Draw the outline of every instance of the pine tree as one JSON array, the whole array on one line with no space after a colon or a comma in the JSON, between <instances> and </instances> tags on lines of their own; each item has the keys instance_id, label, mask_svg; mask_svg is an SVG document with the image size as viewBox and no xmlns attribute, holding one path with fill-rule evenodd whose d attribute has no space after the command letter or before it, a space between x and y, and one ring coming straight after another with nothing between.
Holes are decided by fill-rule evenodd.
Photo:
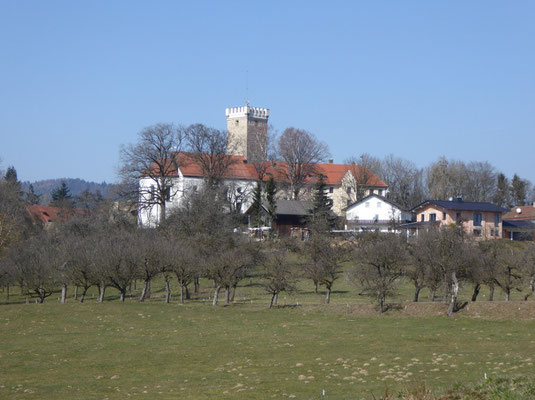
<instances>
[{"instance_id":1,"label":"pine tree","mask_svg":"<svg viewBox=\"0 0 535 400\"><path fill-rule=\"evenodd\" d=\"M510 188L508 180L503 173L499 173L497 177L497 183L496 192L493 201L498 205L502 207L511 207L510 200Z\"/></svg>"},{"instance_id":2,"label":"pine tree","mask_svg":"<svg viewBox=\"0 0 535 400\"><path fill-rule=\"evenodd\" d=\"M38 205L40 201L41 196L36 194L34 190L34 188L32 184L30 184L28 190L25 194L25 199L28 204L33 205Z\"/></svg>"},{"instance_id":3,"label":"pine tree","mask_svg":"<svg viewBox=\"0 0 535 400\"><path fill-rule=\"evenodd\" d=\"M511 190L512 206L525 205L526 200L526 196L527 182L519 177L516 173L512 180L511 186Z\"/></svg>"},{"instance_id":4,"label":"pine tree","mask_svg":"<svg viewBox=\"0 0 535 400\"><path fill-rule=\"evenodd\" d=\"M327 187L324 180L324 176L320 175L320 178L316 184L315 189L311 221L311 225L313 225L313 229L320 230L331 230L336 224L336 217L332 212L332 202L327 195Z\"/></svg>"},{"instance_id":5,"label":"pine tree","mask_svg":"<svg viewBox=\"0 0 535 400\"><path fill-rule=\"evenodd\" d=\"M258 227L262 225L262 190L261 183L262 182L258 181L255 189L253 195L253 202L251 207L252 211L253 222L253 226Z\"/></svg>"},{"instance_id":6,"label":"pine tree","mask_svg":"<svg viewBox=\"0 0 535 400\"><path fill-rule=\"evenodd\" d=\"M72 196L68 187L64 181L62 181L61 186L52 192L52 200L51 205L58 207L74 207L74 202Z\"/></svg>"},{"instance_id":7,"label":"pine tree","mask_svg":"<svg viewBox=\"0 0 535 400\"><path fill-rule=\"evenodd\" d=\"M267 208L271 221L274 221L276 217L276 199L275 199L277 191L277 187L274 179L271 175L266 184L266 189L265 187L266 194Z\"/></svg>"}]
</instances>

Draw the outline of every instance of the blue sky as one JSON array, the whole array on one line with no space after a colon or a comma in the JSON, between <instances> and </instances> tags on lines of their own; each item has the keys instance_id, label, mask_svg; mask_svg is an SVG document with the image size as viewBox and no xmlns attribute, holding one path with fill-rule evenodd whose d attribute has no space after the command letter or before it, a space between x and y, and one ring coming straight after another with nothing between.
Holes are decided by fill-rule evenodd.
<instances>
[{"instance_id":1,"label":"blue sky","mask_svg":"<svg viewBox=\"0 0 535 400\"><path fill-rule=\"evenodd\" d=\"M160 122L188 124L198 122L218 128L225 128L224 108L244 104L247 79L251 105L271 108L270 122L280 131L289 126L307 129L329 145L335 163L366 152L379 157L392 153L424 167L442 155L467 161L488 161L511 177L514 172L535 182L535 19L535 1L389 1L274 1L266 2L212 1L50 1L0 0L0 167L15 166L21 180L69 177L111 182L116 179L119 145L136 141L136 135L143 127Z\"/></svg>"}]
</instances>

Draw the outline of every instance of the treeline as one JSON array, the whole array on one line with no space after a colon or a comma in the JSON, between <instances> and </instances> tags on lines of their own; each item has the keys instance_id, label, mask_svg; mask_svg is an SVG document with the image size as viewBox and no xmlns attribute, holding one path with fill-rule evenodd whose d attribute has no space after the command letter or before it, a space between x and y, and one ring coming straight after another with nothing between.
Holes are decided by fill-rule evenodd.
<instances>
[{"instance_id":1,"label":"treeline","mask_svg":"<svg viewBox=\"0 0 535 400\"><path fill-rule=\"evenodd\" d=\"M389 185L388 198L407 208L413 207L426 199L446 200L460 196L466 201L485 202L491 202L506 208L530 203L535 200L535 189L530 181L522 178L515 174L510 179L488 162L467 162L449 159L442 157L425 168L421 168L411 161L390 155L382 159L364 154L358 158L348 160L348 162L365 166Z\"/></svg>"},{"instance_id":2,"label":"treeline","mask_svg":"<svg viewBox=\"0 0 535 400\"><path fill-rule=\"evenodd\" d=\"M395 295L402 279L412 282L414 289L413 301L418 301L421 290L427 288L432 299L448 302L450 316L458 307L458 293L461 285L473 287L472 300L476 301L481 290L488 288L491 301L497 288L508 301L513 291L523 291L526 301L535 291L535 244L518 244L500 240L476 241L458 226L428 231L409 241L402 235L373 233L359 235L350 240L333 237L329 230L329 221L323 205L316 206L309 221L312 236L306 241L274 239L264 242L255 241L240 231L239 215L228 212L227 200L218 189L206 188L191 195L182 208L170 214L157 229L142 229L120 213L92 212L19 238L6 248L0 263L0 283L7 289L15 285L28 295L35 295L41 302L61 288L61 300L65 301L68 288L76 287L80 292L79 300L83 302L90 287L98 287L98 301L104 301L107 287L117 289L123 302L135 281L144 282L139 301L144 301L151 283L159 276L164 283L166 303L172 302L171 281L177 282L180 289L178 296L181 303L187 301L192 291L198 292L201 278L208 279L213 291L213 306L217 305L222 294L226 305L232 302L239 283L244 279L255 277L268 295L270 307L276 306L279 293L295 291L298 280L311 280L317 289L324 288L326 293L325 303L329 303L333 289L340 279L349 279L359 294L372 297L381 311L386 311L389 297ZM317 193L318 199L325 193Z\"/></svg>"}]
</instances>

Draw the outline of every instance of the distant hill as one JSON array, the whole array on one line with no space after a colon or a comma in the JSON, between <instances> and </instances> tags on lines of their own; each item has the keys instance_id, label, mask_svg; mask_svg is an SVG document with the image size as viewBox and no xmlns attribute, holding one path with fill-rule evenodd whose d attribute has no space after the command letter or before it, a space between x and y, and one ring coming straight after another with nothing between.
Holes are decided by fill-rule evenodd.
<instances>
[{"instance_id":1,"label":"distant hill","mask_svg":"<svg viewBox=\"0 0 535 400\"><path fill-rule=\"evenodd\" d=\"M31 182L28 181L22 182L22 187L23 191L27 191L31 183L35 193L41 196L40 201L40 205L48 205L51 200L51 195L54 190L60 187L62 182L65 182L70 191L71 195L74 197L78 196L86 190L92 193L100 192L101 195L106 199L111 199L115 200L117 197L116 190L118 185L113 184L109 184L105 182L99 183L86 181L78 178L61 178L57 179L50 179Z\"/></svg>"}]
</instances>

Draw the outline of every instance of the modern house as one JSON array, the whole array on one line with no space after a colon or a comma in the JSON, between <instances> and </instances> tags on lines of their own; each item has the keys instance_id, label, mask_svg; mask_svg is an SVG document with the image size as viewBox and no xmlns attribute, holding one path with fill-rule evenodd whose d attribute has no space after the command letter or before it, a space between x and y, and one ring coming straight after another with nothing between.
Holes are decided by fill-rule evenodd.
<instances>
[{"instance_id":1,"label":"modern house","mask_svg":"<svg viewBox=\"0 0 535 400\"><path fill-rule=\"evenodd\" d=\"M346 210L346 230L352 230L356 232L372 231L401 233L400 225L412 221L412 213L381 195L375 194L371 194L349 205Z\"/></svg>"},{"instance_id":2,"label":"modern house","mask_svg":"<svg viewBox=\"0 0 535 400\"><path fill-rule=\"evenodd\" d=\"M528 240L535 241L535 202L531 205L514 207L503 215L503 237L513 240Z\"/></svg>"},{"instance_id":3,"label":"modern house","mask_svg":"<svg viewBox=\"0 0 535 400\"><path fill-rule=\"evenodd\" d=\"M466 233L471 234L478 238L491 239L502 238L502 216L507 210L497 205L486 202L464 202L461 197L456 200L443 201L439 200L427 200L418 205L411 210L416 217L416 222L402 225L402 227L408 230L410 235L418 235L419 230L426 229L431 225L438 226L445 226L453 224L460 224Z\"/></svg>"}]
</instances>

